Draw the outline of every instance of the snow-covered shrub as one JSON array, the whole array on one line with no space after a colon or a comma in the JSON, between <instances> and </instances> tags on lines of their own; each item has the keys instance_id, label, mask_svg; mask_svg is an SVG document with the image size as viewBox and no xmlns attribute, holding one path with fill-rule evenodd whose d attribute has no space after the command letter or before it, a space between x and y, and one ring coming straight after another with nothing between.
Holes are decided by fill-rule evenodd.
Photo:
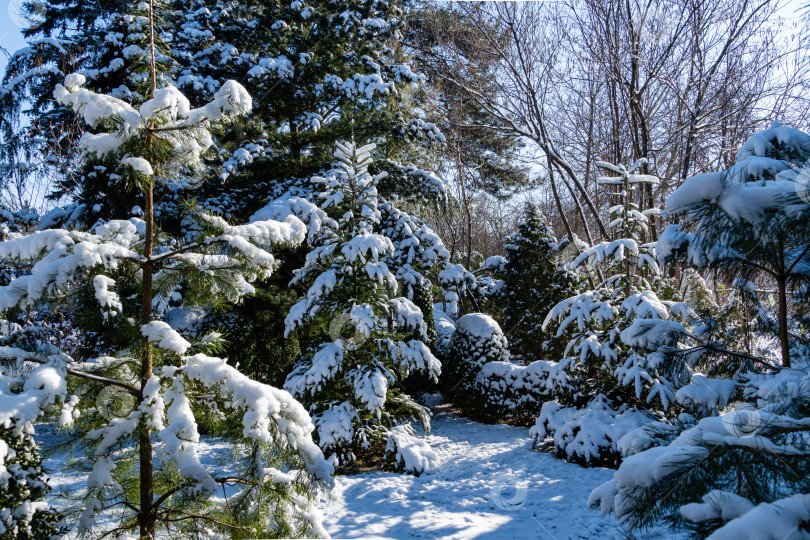
<instances>
[{"instance_id":1,"label":"snow-covered shrub","mask_svg":"<svg viewBox=\"0 0 810 540\"><path fill-rule=\"evenodd\" d=\"M474 392L476 378L481 369L489 362L509 362L508 343L500 327L491 316L481 313L472 313L463 316L456 322L456 329L451 338L443 370L441 384L447 395L451 400L472 414L481 409L481 401L483 397Z\"/></svg>"},{"instance_id":2,"label":"snow-covered shrub","mask_svg":"<svg viewBox=\"0 0 810 540\"><path fill-rule=\"evenodd\" d=\"M615 466L621 461L622 455L620 441L626 436L639 428L649 425L656 417L647 411L635 409L623 404L614 410L603 396L597 396L583 408L565 406L556 401L550 401L543 404L541 412L530 432L536 446L547 438L552 438L554 451L559 457L588 466Z\"/></svg>"},{"instance_id":3,"label":"snow-covered shrub","mask_svg":"<svg viewBox=\"0 0 810 540\"><path fill-rule=\"evenodd\" d=\"M435 304L433 308L433 314L434 326L436 334L436 340L434 349L438 357L444 361L448 358L452 350L451 348L452 338L456 330L456 321L442 309L442 304Z\"/></svg>"},{"instance_id":4,"label":"snow-covered shrub","mask_svg":"<svg viewBox=\"0 0 810 540\"><path fill-rule=\"evenodd\" d=\"M307 404L317 427L317 439L322 449L344 466L358 458L372 460L391 451L401 457L391 462L416 474L419 465L431 466L432 460L414 461L406 448L417 448L416 442L406 442L407 429L399 427L413 420L421 420L425 431L429 431L429 412L400 389L399 383L412 373L420 373L436 381L442 366L427 346L428 330L420 308L409 298L397 295L401 284L388 265L397 253L391 238L381 228L381 213L376 186L380 178L368 174L374 144L359 148L351 144L338 144L335 156L339 163L328 177L313 177L313 182L321 188L321 209L334 214L334 219L324 215L310 242L312 248L303 267L297 271L292 285L303 284L308 287L306 295L290 309L285 321L287 334L301 327L316 336L287 379L284 387ZM412 280L406 290L413 293L420 282L413 266L403 276Z\"/></svg>"},{"instance_id":5,"label":"snow-covered shrub","mask_svg":"<svg viewBox=\"0 0 810 540\"><path fill-rule=\"evenodd\" d=\"M442 377L442 388L460 405L464 405L466 414L490 421L504 421L518 423L533 421L540 412L543 403L558 393L566 391L568 376L560 364L541 360L525 365L509 361L508 342L493 318L483 314L469 314L456 321L444 313L437 304L433 315L438 336L436 350L443 363L444 374L453 373L457 378L453 379L446 375Z\"/></svg>"},{"instance_id":6,"label":"snow-covered shrub","mask_svg":"<svg viewBox=\"0 0 810 540\"><path fill-rule=\"evenodd\" d=\"M40 219L39 213L32 209L27 208L11 211L0 206L0 239L6 239L11 232L18 233L32 232L37 225Z\"/></svg>"},{"instance_id":7,"label":"snow-covered shrub","mask_svg":"<svg viewBox=\"0 0 810 540\"><path fill-rule=\"evenodd\" d=\"M386 457L392 460L397 468L417 476L423 472L435 469L438 464L438 457L436 453L423 438L416 436L413 429L410 425L399 425L391 428L385 451Z\"/></svg>"},{"instance_id":8,"label":"snow-covered shrub","mask_svg":"<svg viewBox=\"0 0 810 540\"><path fill-rule=\"evenodd\" d=\"M0 424L0 539L7 540L19 539L24 540L34 540L55 537L59 529L58 525L61 517L44 499L50 489L47 484L37 446L32 436L33 426L29 423L19 427L10 427Z\"/></svg>"},{"instance_id":9,"label":"snow-covered shrub","mask_svg":"<svg viewBox=\"0 0 810 540\"><path fill-rule=\"evenodd\" d=\"M444 292L445 310L447 314L454 317L458 317L466 310L474 309L477 305L476 298L478 291L478 281L474 274L467 269L461 264L454 264L448 261L443 269L438 275L438 283Z\"/></svg>"}]
</instances>

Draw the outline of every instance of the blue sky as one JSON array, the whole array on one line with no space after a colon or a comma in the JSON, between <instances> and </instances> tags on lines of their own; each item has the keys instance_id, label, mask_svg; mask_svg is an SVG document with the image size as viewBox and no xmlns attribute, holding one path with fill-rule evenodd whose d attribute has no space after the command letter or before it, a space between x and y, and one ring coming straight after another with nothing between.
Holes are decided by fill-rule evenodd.
<instances>
[{"instance_id":1,"label":"blue sky","mask_svg":"<svg viewBox=\"0 0 810 540\"><path fill-rule=\"evenodd\" d=\"M20 29L13 21L10 12L10 7L12 0L0 0L0 45L11 53L25 46L25 42L21 34ZM0 53L0 70L4 70L7 62L6 54ZM18 2L13 2L16 6Z\"/></svg>"}]
</instances>

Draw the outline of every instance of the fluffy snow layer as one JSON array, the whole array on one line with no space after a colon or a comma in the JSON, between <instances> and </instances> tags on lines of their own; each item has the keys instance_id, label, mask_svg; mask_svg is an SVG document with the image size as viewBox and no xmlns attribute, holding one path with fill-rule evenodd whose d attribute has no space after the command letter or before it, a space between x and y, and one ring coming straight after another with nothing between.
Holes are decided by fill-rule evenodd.
<instances>
[{"instance_id":1,"label":"fluffy snow layer","mask_svg":"<svg viewBox=\"0 0 810 540\"><path fill-rule=\"evenodd\" d=\"M437 455L438 462L435 470L417 477L403 474L377 472L337 477L331 500L324 501L325 526L333 538L374 538L515 539L622 538L622 530L617 520L587 510L587 500L590 489L611 476L613 471L599 468L586 469L557 459L550 453L532 451L528 429L501 425L484 425L449 414L440 406L434 408L431 433L425 438ZM658 539L672 536L653 533Z\"/></svg>"},{"instance_id":2,"label":"fluffy snow layer","mask_svg":"<svg viewBox=\"0 0 810 540\"><path fill-rule=\"evenodd\" d=\"M488 315L481 313L471 313L460 318L457 323L457 329L462 330L475 337L486 338L495 333L502 333L500 328L495 320Z\"/></svg>"},{"instance_id":3,"label":"fluffy snow layer","mask_svg":"<svg viewBox=\"0 0 810 540\"><path fill-rule=\"evenodd\" d=\"M372 538L516 539L622 539L624 531L616 519L587 509L588 494L595 487L610 479L614 471L601 468L585 468L557 459L550 453L532 451L528 429L502 425L485 425L449 414L443 406L433 407L432 432L425 438L437 455L437 469L417 477L406 474L377 472L337 477L331 496L322 500L326 528L333 538ZM86 477L66 467L66 456L52 456L46 461L54 496L62 489L79 494L85 487ZM201 463L221 473L229 471L229 446L224 441L202 437L198 451ZM677 538L663 528L636 534L638 539ZM109 520L99 524L103 527L113 525ZM235 488L227 488L232 496Z\"/></svg>"}]
</instances>

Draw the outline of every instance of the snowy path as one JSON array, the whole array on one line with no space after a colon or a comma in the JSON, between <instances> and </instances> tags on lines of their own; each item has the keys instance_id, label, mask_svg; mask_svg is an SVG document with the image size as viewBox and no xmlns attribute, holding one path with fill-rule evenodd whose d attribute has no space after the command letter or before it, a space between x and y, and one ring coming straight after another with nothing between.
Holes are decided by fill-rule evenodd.
<instances>
[{"instance_id":1,"label":"snowy path","mask_svg":"<svg viewBox=\"0 0 810 540\"><path fill-rule=\"evenodd\" d=\"M418 477L380 472L338 477L331 501L326 502L325 514L327 529L334 538L383 538L514 539L623 538L621 528L616 520L588 510L586 500L592 488L609 479L614 471L606 469L588 469L559 460L549 453L532 452L528 429L501 425L484 425L449 414L440 407L434 409L433 428L428 440L441 459L436 472Z\"/></svg>"},{"instance_id":2,"label":"snowy path","mask_svg":"<svg viewBox=\"0 0 810 540\"><path fill-rule=\"evenodd\" d=\"M612 476L613 470L600 468L588 469L559 460L549 453L532 451L527 429L503 425L485 425L449 414L444 405L434 406L433 429L427 438L440 459L436 471L417 478L410 475L378 472L339 477L329 500L323 501L325 524L333 538L418 538L531 540L598 539L624 539L622 528L615 519L589 510L585 503L591 490ZM85 489L86 475L66 469L64 455L46 460L55 494L65 490L79 493ZM219 465L217 456L228 456L229 445L220 441L206 441L203 462L215 468ZM673 537L665 530L635 536L640 539Z\"/></svg>"}]
</instances>

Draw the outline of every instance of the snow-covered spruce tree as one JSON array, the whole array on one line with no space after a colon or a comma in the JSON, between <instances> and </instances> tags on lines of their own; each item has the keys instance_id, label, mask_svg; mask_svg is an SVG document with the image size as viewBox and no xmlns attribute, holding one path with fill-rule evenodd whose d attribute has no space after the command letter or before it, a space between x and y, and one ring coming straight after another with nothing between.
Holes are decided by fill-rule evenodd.
<instances>
[{"instance_id":1,"label":"snow-covered spruce tree","mask_svg":"<svg viewBox=\"0 0 810 540\"><path fill-rule=\"evenodd\" d=\"M685 304L659 299L654 281L660 274L652 246L643 242L647 233L648 215L656 210L641 211L633 200L637 187L659 181L656 177L636 174L644 160L629 167L598 163L599 167L620 176L598 178L599 184L617 186L622 203L611 208L611 226L615 231L617 239L586 249L572 265L602 265L605 278L597 287L562 301L549 312L543 326L559 321L557 337L568 335L570 339L561 362L569 373L571 389L558 401L546 403L532 431L535 440L553 436L557 452L567 458L589 463L601 460L614 461L618 459L616 444L624 429L607 428L618 415L629 419L628 407L665 410L674 402L677 389L690 380L691 372L683 357L669 353L678 350L680 340L687 330L683 325L690 312ZM642 412L636 421L621 422L627 430L650 419ZM589 410L601 418L596 421L588 416ZM581 428L586 424L592 426L587 431Z\"/></svg>"},{"instance_id":2,"label":"snow-covered spruce tree","mask_svg":"<svg viewBox=\"0 0 810 540\"><path fill-rule=\"evenodd\" d=\"M523 219L518 225L518 230L505 239L506 263L503 268L503 285L499 288L498 300L503 310L503 327L508 338L512 354L523 357L529 362L542 359L556 361L562 358L567 341L543 329L543 322L551 309L574 293L577 279L573 272L563 267L558 261L558 243L556 237L535 205L526 202Z\"/></svg>"},{"instance_id":3,"label":"snow-covered spruce tree","mask_svg":"<svg viewBox=\"0 0 810 540\"><path fill-rule=\"evenodd\" d=\"M402 200L443 198L444 186L434 174L421 170L426 160L424 149L443 138L417 104L414 89L426 79L413 71L399 41L410 3L397 0L336 0L328 2L260 2L229 5L210 0L176 0L174 10L183 14L172 44L179 57L179 67L173 74L181 89L201 100L208 98L222 80L242 80L256 100L254 113L221 141L217 174L209 174L196 194L201 205L241 221L271 200L287 195L317 200L308 178L331 167L334 142L354 137L378 142L372 172L388 171L377 191L402 205ZM287 284L306 254L303 248L288 255L275 277L259 285L261 294L248 303L226 309L231 321L238 323L267 319L289 309ZM262 377L284 377L290 356L285 354L266 363L252 352L270 348L282 352L292 341L261 329L256 333L243 333L227 345L228 356ZM417 287L413 301L427 314L431 305L424 288ZM386 203L380 202L384 229L398 224L387 219ZM232 335L240 329L230 323L223 328ZM389 266L399 277L400 267ZM412 298L405 289L399 294ZM391 236L398 253L396 236Z\"/></svg>"},{"instance_id":4,"label":"snow-covered spruce tree","mask_svg":"<svg viewBox=\"0 0 810 540\"><path fill-rule=\"evenodd\" d=\"M4 310L70 294L85 281L93 284L96 300L109 323L131 338L130 345L111 357L75 359L43 341L32 349L2 348L2 356L23 374L13 384L5 370L0 395L0 421L6 427L22 427L62 403L60 422L75 429L74 451L89 468L85 504L75 523L78 533L91 531L99 514L114 514L116 533L137 531L141 538L154 538L158 527L170 526L174 534L197 534L207 529L219 529L232 535L291 536L302 534L326 534L312 505L315 485L329 483L332 469L311 437L314 427L304 408L289 393L250 380L219 358L208 356L222 344L214 333L190 344L165 322L153 318L153 304L181 283L198 299L222 296L234 301L253 290L249 282L268 277L276 264L268 246L302 243L307 228L297 219L259 221L233 227L220 218L190 210L201 223L196 236L187 241L157 234L153 210L153 186L158 182L169 182L198 163L202 152L212 146L210 127L251 111L251 96L237 83L228 80L205 106L193 110L185 97L172 85L158 89L154 66L151 72L151 98L137 108L119 99L83 89L84 77L74 73L55 89L55 98L78 113L97 133L86 132L79 143L85 155L115 156L121 175L144 193L144 218L99 223L87 232L50 229L0 242L0 258L33 264L30 275L19 277L0 290L0 309ZM233 441L236 459L233 470L224 475L203 466L198 453L200 439L196 418L203 412L210 427ZM104 414L95 399L100 392L117 392L133 403L119 418ZM119 296L116 289L134 281L141 291L135 298ZM227 486L238 486L237 493L226 494L226 505L211 495Z\"/></svg>"},{"instance_id":5,"label":"snow-covered spruce tree","mask_svg":"<svg viewBox=\"0 0 810 540\"><path fill-rule=\"evenodd\" d=\"M436 352L437 335L434 318L434 280L438 270L449 258L450 254L437 234L421 219L411 213L399 209L394 202L385 200L379 205L382 216L381 226L384 235L391 239L394 247L393 255L387 259L387 264L394 273L400 286L399 294L411 300L421 311L427 328L427 338L425 342ZM412 373L401 384L406 393L414 396L434 391L437 381L429 373Z\"/></svg>"},{"instance_id":6,"label":"snow-covered spruce tree","mask_svg":"<svg viewBox=\"0 0 810 540\"><path fill-rule=\"evenodd\" d=\"M426 432L429 428L429 413L396 386L411 372L421 372L436 380L442 367L426 345L427 329L420 309L408 298L396 296L399 288L396 277L384 261L394 255L394 244L381 231L381 215L376 185L379 179L367 173L374 144L358 148L352 143L336 145L337 166L328 177L312 177L321 190L321 208L333 214L335 220L321 215L304 268L298 270L292 284L303 283L309 286L306 296L292 307L286 319L287 333L304 326L318 337L288 378L284 387L307 404L317 429L317 439L322 449L343 466L357 459L372 462L384 454L396 467L418 474L434 465L435 455L425 443L414 436L409 421L420 419Z\"/></svg>"},{"instance_id":7,"label":"snow-covered spruce tree","mask_svg":"<svg viewBox=\"0 0 810 540\"><path fill-rule=\"evenodd\" d=\"M662 521L696 536L726 540L804 538L810 536L810 446L807 435L810 430L810 356L800 314L807 301L807 280L810 275L810 239L807 225L810 213L806 167L810 156L810 135L776 124L752 137L737 151L738 162L727 171L692 176L666 200L666 213L683 216L684 225L671 225L659 239L659 259L684 261L697 268L710 268L737 279L741 301L753 308L758 339L774 335L781 346L773 357L753 355L751 350L734 350L734 339L696 332L690 354L699 356L697 365L703 369L722 368L733 377L725 379L693 375L692 383L677 392L677 399L709 416L696 421L693 417L665 430L657 446L634 454L625 460L612 479L592 492L589 505L614 514L631 527L644 528ZM774 308L762 306L755 281L777 289ZM744 403L734 408L726 408L731 397L741 389Z\"/></svg>"}]
</instances>

